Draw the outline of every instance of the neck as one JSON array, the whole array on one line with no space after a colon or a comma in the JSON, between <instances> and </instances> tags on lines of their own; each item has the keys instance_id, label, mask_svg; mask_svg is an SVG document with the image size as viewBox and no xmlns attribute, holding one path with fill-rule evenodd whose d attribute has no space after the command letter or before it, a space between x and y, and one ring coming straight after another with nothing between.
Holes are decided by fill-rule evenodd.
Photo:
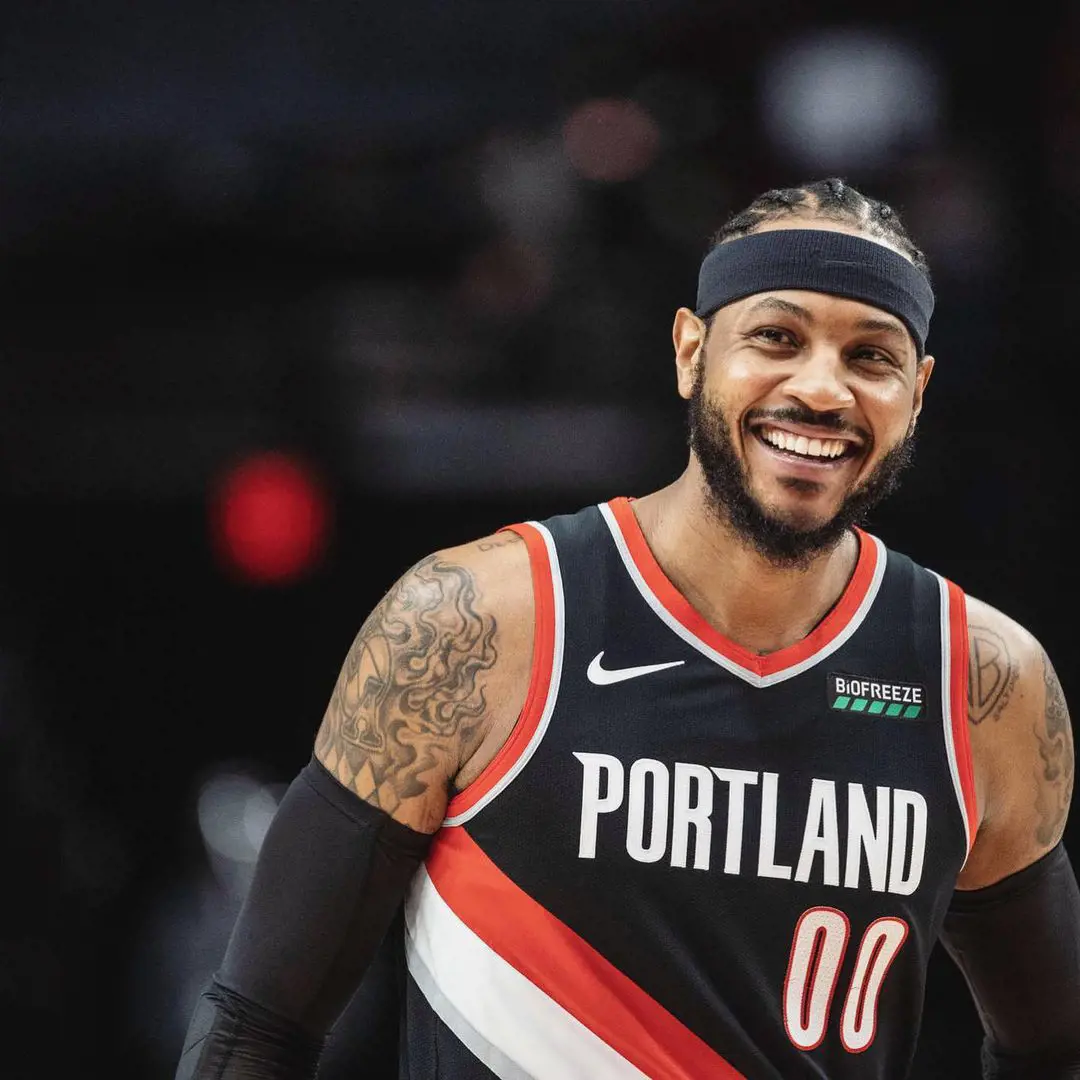
<instances>
[{"instance_id":1,"label":"neck","mask_svg":"<svg viewBox=\"0 0 1080 1080\"><path fill-rule=\"evenodd\" d=\"M644 535L656 560L669 579L714 629L746 649L759 654L775 652L803 639L833 607L850 579L858 557L858 539L849 531L836 546L797 568L778 566L763 556L711 510L692 477L686 473L670 485L634 501L633 506Z\"/></svg>"}]
</instances>

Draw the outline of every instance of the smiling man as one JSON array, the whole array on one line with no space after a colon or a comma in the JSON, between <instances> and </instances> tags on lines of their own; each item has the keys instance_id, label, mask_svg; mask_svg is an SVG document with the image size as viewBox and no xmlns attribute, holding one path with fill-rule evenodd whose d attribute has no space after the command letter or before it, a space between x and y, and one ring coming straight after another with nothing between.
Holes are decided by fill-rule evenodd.
<instances>
[{"instance_id":1,"label":"smiling man","mask_svg":"<svg viewBox=\"0 0 1080 1080\"><path fill-rule=\"evenodd\" d=\"M757 221L752 233L746 231L751 218L738 218L726 226L700 269L697 309L677 312L674 331L680 391L690 398L692 465L700 466L717 515L728 521L768 561L798 564L831 548L893 487L910 460L915 423L935 360L923 352L933 300L925 270L885 244L883 237L865 238L859 225L830 219L791 216ZM706 392L707 364L697 362L703 344L710 356L723 356L724 396L713 402ZM734 437L725 414L734 393L753 396ZM828 292L774 286L784 282L817 285ZM888 314L872 302L890 304Z\"/></svg>"},{"instance_id":2,"label":"smiling man","mask_svg":"<svg viewBox=\"0 0 1080 1080\"><path fill-rule=\"evenodd\" d=\"M364 622L343 664L307 763L294 780L264 843L252 887L219 970L195 1013L176 1077L223 1080L315 1076L326 1034L362 978L394 914L404 912L404 966L400 1076L406 1080L677 1078L893 1080L911 1072L931 950L939 938L963 971L985 1026L984 1076L1052 1080L1080 1076L1080 893L1062 838L1073 790L1071 719L1051 662L1033 633L865 531L865 512L891 491L907 464L934 361L925 350L934 300L925 260L889 206L833 178L763 195L722 227L701 266L697 301L674 314L675 385L689 407L689 455L685 470L666 487L637 498L624 496L432 553L403 574ZM990 705L969 704L970 659L992 641L1001 690Z\"/></svg>"}]
</instances>

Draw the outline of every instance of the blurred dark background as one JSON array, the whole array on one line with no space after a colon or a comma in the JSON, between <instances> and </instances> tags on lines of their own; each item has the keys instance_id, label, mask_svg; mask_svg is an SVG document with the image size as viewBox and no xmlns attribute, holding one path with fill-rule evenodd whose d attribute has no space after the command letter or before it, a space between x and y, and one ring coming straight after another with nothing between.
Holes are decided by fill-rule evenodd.
<instances>
[{"instance_id":1,"label":"blurred dark background","mask_svg":"<svg viewBox=\"0 0 1080 1080\"><path fill-rule=\"evenodd\" d=\"M1031 627L1056 660L1068 697L1080 701L1063 608L1077 581L1064 518L1075 489L1075 301L1080 220L1080 5L963 6L664 0L404 0L398 3L120 5L45 2L7 7L0 19L0 253L4 299L0 338L0 748L4 885L0 893L0 1024L27 1062L0 1064L4 1080L68 1076L169 1080L195 993L218 959L276 798L306 758L338 667L364 615L398 574L427 551L503 525L666 483L684 464L682 405L675 393L669 329L676 307L692 301L698 263L712 229L764 189L833 174L893 203L931 260L939 300L929 346L939 359L921 424L920 464L870 525L880 536ZM965 988L947 959L933 966L917 1078L975 1078L979 1030Z\"/></svg>"}]
</instances>

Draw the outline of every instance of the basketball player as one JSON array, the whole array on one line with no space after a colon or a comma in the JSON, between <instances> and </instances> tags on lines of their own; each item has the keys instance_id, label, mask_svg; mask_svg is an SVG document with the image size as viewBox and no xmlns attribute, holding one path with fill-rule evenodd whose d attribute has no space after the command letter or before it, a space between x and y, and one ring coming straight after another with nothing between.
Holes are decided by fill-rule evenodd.
<instances>
[{"instance_id":1,"label":"basketball player","mask_svg":"<svg viewBox=\"0 0 1080 1080\"><path fill-rule=\"evenodd\" d=\"M1070 718L1051 660L1028 629L867 533L860 523L903 473L934 362L925 347L934 301L925 260L890 207L831 178L763 195L722 227L700 269L697 303L674 314L675 380L689 410L689 463L667 487L502 531L423 558L386 592L346 655L308 762L293 781L265 841L252 887L221 965L192 1018L178 1079L313 1077L324 1038L404 902L406 984L400 1076L412 1080L672 1078L873 1080L908 1076L916 1047L929 953L939 937L964 973L985 1026L984 1075L1049 1080L1080 1076L1080 894L1063 842L1074 768ZM986 716L968 707L969 658L983 642L999 650L1003 687Z\"/></svg>"}]
</instances>

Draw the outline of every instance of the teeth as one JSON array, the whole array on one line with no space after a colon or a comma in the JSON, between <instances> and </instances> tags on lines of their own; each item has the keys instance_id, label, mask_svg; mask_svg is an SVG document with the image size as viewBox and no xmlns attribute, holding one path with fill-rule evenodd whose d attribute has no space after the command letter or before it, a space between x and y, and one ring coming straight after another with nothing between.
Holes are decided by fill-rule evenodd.
<instances>
[{"instance_id":1,"label":"teeth","mask_svg":"<svg viewBox=\"0 0 1080 1080\"><path fill-rule=\"evenodd\" d=\"M806 456L824 458L833 458L842 454L846 448L845 441L837 439L808 438L804 436L798 436L775 429L764 429L761 434L764 440L780 449Z\"/></svg>"}]
</instances>

